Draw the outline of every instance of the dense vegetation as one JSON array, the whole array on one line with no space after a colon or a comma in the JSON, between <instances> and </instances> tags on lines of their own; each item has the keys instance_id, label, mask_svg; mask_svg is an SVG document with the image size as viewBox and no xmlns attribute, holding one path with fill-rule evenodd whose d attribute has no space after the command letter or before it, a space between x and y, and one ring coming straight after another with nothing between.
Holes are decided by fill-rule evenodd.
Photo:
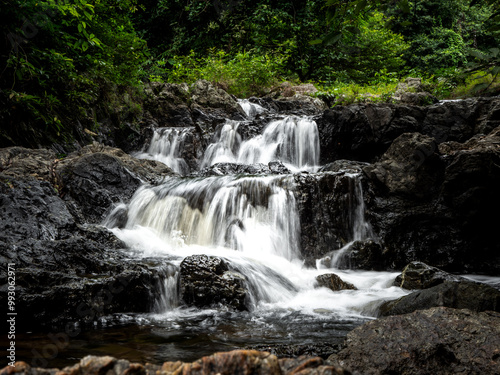
<instances>
[{"instance_id":1,"label":"dense vegetation","mask_svg":"<svg viewBox=\"0 0 500 375\"><path fill-rule=\"evenodd\" d=\"M0 87L0 147L15 143L23 136L31 146L50 141L65 142L83 129L91 132L104 117L116 122L135 121L141 113L141 85L150 81L191 82L201 78L208 79L238 96L261 95L281 81L312 82L326 93L349 92L353 95L368 90L382 98L390 96L398 81L408 76L422 76L434 93L442 97L482 93L498 93L500 66L500 5L491 0L302 0L2 0L0 12L2 33Z\"/></svg>"}]
</instances>

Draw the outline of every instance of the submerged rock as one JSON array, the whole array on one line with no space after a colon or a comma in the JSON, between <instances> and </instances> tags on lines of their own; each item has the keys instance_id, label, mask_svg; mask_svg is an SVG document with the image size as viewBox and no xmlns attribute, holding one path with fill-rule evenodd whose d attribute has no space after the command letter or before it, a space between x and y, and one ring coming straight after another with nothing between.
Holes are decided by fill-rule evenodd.
<instances>
[{"instance_id":1,"label":"submerged rock","mask_svg":"<svg viewBox=\"0 0 500 375\"><path fill-rule=\"evenodd\" d=\"M259 163L257 164L249 164L227 163L217 163L209 167L207 167L198 172L192 173L193 176L219 176L236 174L249 175L264 175L285 174L289 174L292 172L280 161L273 161L266 164Z\"/></svg>"},{"instance_id":2,"label":"submerged rock","mask_svg":"<svg viewBox=\"0 0 500 375\"><path fill-rule=\"evenodd\" d=\"M410 375L429 374L494 374L500 372L500 314L493 312L474 313L469 310L461 310L439 307L427 310L375 320L358 327L348 334L346 348L330 357L328 360L355 373L366 374L406 374Z\"/></svg>"},{"instance_id":3,"label":"submerged rock","mask_svg":"<svg viewBox=\"0 0 500 375\"><path fill-rule=\"evenodd\" d=\"M206 307L220 304L234 308L238 310L247 310L246 303L247 291L245 287L245 278L239 273L230 271L227 263L222 259L217 257L204 255L193 255L185 258L182 262L180 268L180 283L181 299L188 305L193 305L197 307Z\"/></svg>"},{"instance_id":4,"label":"submerged rock","mask_svg":"<svg viewBox=\"0 0 500 375\"><path fill-rule=\"evenodd\" d=\"M343 281L338 275L331 273L327 274L323 274L316 277L316 279L318 286L328 288L334 291L347 290L358 290L353 284Z\"/></svg>"},{"instance_id":5,"label":"submerged rock","mask_svg":"<svg viewBox=\"0 0 500 375\"><path fill-rule=\"evenodd\" d=\"M459 309L467 309L478 312L489 310L500 312L500 291L486 284L469 281L446 281L433 287L417 291L393 301L386 302L380 306L380 316L407 314L419 310L428 309L432 307L447 307Z\"/></svg>"}]
</instances>

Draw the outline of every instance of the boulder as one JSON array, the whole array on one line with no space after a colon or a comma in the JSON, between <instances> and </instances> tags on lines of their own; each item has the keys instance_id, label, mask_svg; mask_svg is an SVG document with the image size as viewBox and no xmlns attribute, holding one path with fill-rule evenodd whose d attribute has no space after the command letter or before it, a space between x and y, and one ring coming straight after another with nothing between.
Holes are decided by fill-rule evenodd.
<instances>
[{"instance_id":1,"label":"boulder","mask_svg":"<svg viewBox=\"0 0 500 375\"><path fill-rule=\"evenodd\" d=\"M333 250L341 248L353 240L354 231L356 223L356 210L361 202L357 177L347 172L300 173L294 175L295 188L294 193L297 204L301 226L301 244L302 254L308 265L314 266L316 259L322 258Z\"/></svg>"},{"instance_id":2,"label":"boulder","mask_svg":"<svg viewBox=\"0 0 500 375\"><path fill-rule=\"evenodd\" d=\"M366 374L406 374L410 375L431 374L492 374L500 372L500 314L493 312L476 313L468 310L461 310L438 307L427 310L375 320L367 323L351 331L347 337L346 348L329 357L329 361L355 373Z\"/></svg>"},{"instance_id":3,"label":"boulder","mask_svg":"<svg viewBox=\"0 0 500 375\"><path fill-rule=\"evenodd\" d=\"M190 86L190 105L191 109L196 109L226 118L242 120L246 118L246 114L236 100L223 89L216 87L206 80L198 80Z\"/></svg>"},{"instance_id":4,"label":"boulder","mask_svg":"<svg viewBox=\"0 0 500 375\"><path fill-rule=\"evenodd\" d=\"M341 159L374 162L382 155L396 138L404 133L410 133L417 132L435 139L436 144L453 141L463 143L477 134L487 134L500 125L500 98L474 98L465 100L442 102L424 107L415 105L403 104L377 103L355 104L347 106L337 106L325 111L316 120L320 135L321 157L320 164L325 164Z\"/></svg>"},{"instance_id":5,"label":"boulder","mask_svg":"<svg viewBox=\"0 0 500 375\"><path fill-rule=\"evenodd\" d=\"M236 272L230 271L229 267L225 260L217 257L204 255L194 255L185 258L181 263L180 270L180 287L181 299L188 305L193 305L197 307L205 307L220 304L239 310L247 310L246 302L247 294L245 278L240 274Z\"/></svg>"},{"instance_id":6,"label":"boulder","mask_svg":"<svg viewBox=\"0 0 500 375\"><path fill-rule=\"evenodd\" d=\"M8 366L0 370L0 375L9 375L17 373L22 373L26 375L37 375L41 374L54 375L69 375L73 374L88 375L102 374L129 375L155 375L159 374L168 375L178 374L193 375L217 374L226 375L238 374L287 375L297 374L306 375L320 374L343 375L349 375L349 372L329 364L319 357L309 357L287 358L279 360L276 356L267 352L252 350L234 350L229 352L221 352L201 358L191 363L187 363L179 361L173 362L166 362L161 365L132 363L127 360L114 358L109 356L100 357L94 356L86 356L77 364L60 369L50 369L34 368L24 362L16 362L15 367Z\"/></svg>"},{"instance_id":7,"label":"boulder","mask_svg":"<svg viewBox=\"0 0 500 375\"><path fill-rule=\"evenodd\" d=\"M447 281L457 281L464 280L462 277L456 276L434 267L427 265L422 262L415 261L407 265L401 274L397 276L394 282L394 285L405 289L424 289L429 288Z\"/></svg>"},{"instance_id":8,"label":"boulder","mask_svg":"<svg viewBox=\"0 0 500 375\"><path fill-rule=\"evenodd\" d=\"M105 315L117 312L148 312L154 301L156 290L161 278L161 263L154 265L131 260L121 251L123 245L113 234L103 227L92 225L80 225L65 201L60 198L56 190L47 182L31 178L17 179L3 175L0 179L0 259L4 264L16 263L16 308L19 331L50 326L64 327L68 323L90 323ZM7 287L6 269L0 273L0 290L6 293Z\"/></svg>"},{"instance_id":9,"label":"boulder","mask_svg":"<svg viewBox=\"0 0 500 375\"><path fill-rule=\"evenodd\" d=\"M146 182L154 184L161 182L163 178L173 175L172 170L162 163L151 160L133 158L119 149L109 147L94 143L72 154L57 163L55 170L57 177L57 186L64 198L73 200L87 223L100 223L113 205L130 199L139 186Z\"/></svg>"},{"instance_id":10,"label":"boulder","mask_svg":"<svg viewBox=\"0 0 500 375\"><path fill-rule=\"evenodd\" d=\"M383 155L380 161L372 165L366 166L363 170L366 175L372 180L377 180L384 185L391 194L405 194L420 197L428 195L433 193L439 184L443 174L443 164L437 153L437 146L433 138L417 133L405 133L395 139L389 148Z\"/></svg>"},{"instance_id":11,"label":"boulder","mask_svg":"<svg viewBox=\"0 0 500 375\"><path fill-rule=\"evenodd\" d=\"M337 260L335 265L331 265L341 269L354 269L369 270L384 271L392 268L391 263L392 259L386 254L380 243L370 239L371 240L360 240L352 242L345 248L340 250L342 253Z\"/></svg>"},{"instance_id":12,"label":"boulder","mask_svg":"<svg viewBox=\"0 0 500 375\"><path fill-rule=\"evenodd\" d=\"M417 291L393 301L386 302L380 306L380 316L407 314L417 310L421 310L439 306L461 309L467 309L478 312L489 310L500 312L500 291L486 284L463 280L458 282L446 281L433 287Z\"/></svg>"},{"instance_id":13,"label":"boulder","mask_svg":"<svg viewBox=\"0 0 500 375\"><path fill-rule=\"evenodd\" d=\"M338 275L331 273L327 274L318 275L316 278L317 285L321 287L325 287L331 289L332 291L349 290L358 290L353 284L343 281Z\"/></svg>"}]
</instances>

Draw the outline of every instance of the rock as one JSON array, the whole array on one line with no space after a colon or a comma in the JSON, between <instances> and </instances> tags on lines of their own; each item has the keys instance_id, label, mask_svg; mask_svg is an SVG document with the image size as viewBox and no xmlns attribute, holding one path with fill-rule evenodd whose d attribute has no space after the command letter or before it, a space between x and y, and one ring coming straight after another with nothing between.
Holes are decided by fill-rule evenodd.
<instances>
[{"instance_id":1,"label":"rock","mask_svg":"<svg viewBox=\"0 0 500 375\"><path fill-rule=\"evenodd\" d=\"M417 310L421 310L440 306L461 309L467 309L478 312L489 310L500 312L500 291L488 285L469 281L451 282L453 281L446 281L433 287L417 291L393 301L385 302L380 308L380 316L407 314Z\"/></svg>"},{"instance_id":2,"label":"rock","mask_svg":"<svg viewBox=\"0 0 500 375\"><path fill-rule=\"evenodd\" d=\"M24 362L17 362L14 367L8 366L0 370L0 375L8 375L18 373L22 373L26 375L70 375L74 374L87 375L103 374L126 375L172 375L176 374L195 375L220 374L224 375L241 374L290 375L294 374L309 375L321 374L342 375L349 375L349 372L329 364L319 357L309 357L287 358L279 360L276 356L267 352L252 350L235 350L228 352L222 352L207 356L191 363L179 362L166 362L160 366L151 364L130 363L129 361L106 356L105 357L87 356L81 359L79 363L60 369L50 369L34 368Z\"/></svg>"},{"instance_id":3,"label":"rock","mask_svg":"<svg viewBox=\"0 0 500 375\"><path fill-rule=\"evenodd\" d=\"M460 310L438 307L405 315L395 316L371 321L351 331L347 337L347 347L338 353L331 356L329 361L355 373L366 374L406 374L410 375L425 374L492 374L500 372L500 314L492 312L475 313L468 310Z\"/></svg>"},{"instance_id":4,"label":"rock","mask_svg":"<svg viewBox=\"0 0 500 375\"><path fill-rule=\"evenodd\" d=\"M52 150L42 149L35 150L19 147L10 147L0 149L0 173L10 177L19 178L28 178L30 177L46 181L52 181L54 177L54 167L56 162L56 155Z\"/></svg>"},{"instance_id":5,"label":"rock","mask_svg":"<svg viewBox=\"0 0 500 375\"><path fill-rule=\"evenodd\" d=\"M147 312L154 301L156 290L162 275L161 264L153 266L130 260L122 252L123 245L108 229L92 225L80 225L66 204L48 182L27 178L18 180L3 175L0 179L0 259L3 263L16 263L16 307L19 331L50 326L64 327L68 323L90 323L102 316L117 312ZM7 289L6 270L0 273L0 290L4 293Z\"/></svg>"},{"instance_id":6,"label":"rock","mask_svg":"<svg viewBox=\"0 0 500 375\"><path fill-rule=\"evenodd\" d=\"M79 208L86 223L100 223L113 204L129 200L137 189L143 182L160 183L164 177L173 175L171 169L157 161L133 158L126 154L122 150L97 144L93 144L85 147L78 152L72 154L63 160L59 161L55 168L61 193L70 196Z\"/></svg>"},{"instance_id":7,"label":"rock","mask_svg":"<svg viewBox=\"0 0 500 375\"><path fill-rule=\"evenodd\" d=\"M180 268L180 284L181 298L186 304L201 307L206 307L216 304L220 304L240 310L247 310L246 303L247 292L244 277L240 274L235 272L231 272L227 263L222 259L217 257L204 255L194 255L185 258L182 262Z\"/></svg>"},{"instance_id":8,"label":"rock","mask_svg":"<svg viewBox=\"0 0 500 375\"><path fill-rule=\"evenodd\" d=\"M475 98L460 101L442 102L427 107L385 103L377 103L355 104L347 106L337 106L325 111L316 120L320 135L321 157L320 164L325 164L341 159L373 162L384 153L394 140L403 133L419 132L435 139L436 144L453 141L464 142L477 134L487 134L500 125L500 98Z\"/></svg>"},{"instance_id":9,"label":"rock","mask_svg":"<svg viewBox=\"0 0 500 375\"><path fill-rule=\"evenodd\" d=\"M320 168L317 172L343 172L354 173L359 174L357 173L362 173L364 167L369 165L368 163L358 162L359 161L341 160L337 160L333 162L325 165Z\"/></svg>"},{"instance_id":10,"label":"rock","mask_svg":"<svg viewBox=\"0 0 500 375\"><path fill-rule=\"evenodd\" d=\"M316 277L317 284L321 287L325 287L331 289L332 291L349 290L358 290L353 284L343 281L338 275L331 273L328 274L323 274Z\"/></svg>"},{"instance_id":11,"label":"rock","mask_svg":"<svg viewBox=\"0 0 500 375\"><path fill-rule=\"evenodd\" d=\"M160 126L192 126L193 122L190 108L188 104L190 96L188 84L177 84L153 82L145 87L146 98L144 104L144 109L150 112Z\"/></svg>"},{"instance_id":12,"label":"rock","mask_svg":"<svg viewBox=\"0 0 500 375\"><path fill-rule=\"evenodd\" d=\"M380 243L372 240L359 240L351 243L346 249L338 250L344 252L337 261L335 265L331 265L341 269L354 269L369 270L384 271L392 268L391 264L392 260L385 252Z\"/></svg>"},{"instance_id":13,"label":"rock","mask_svg":"<svg viewBox=\"0 0 500 375\"><path fill-rule=\"evenodd\" d=\"M315 266L315 260L323 257L334 249L339 249L353 240L353 236L356 219L355 212L360 203L359 186L357 177L345 172L333 173L329 172L321 173L302 173L294 175L295 188L294 193L297 204L301 226L301 244L302 254L308 265Z\"/></svg>"},{"instance_id":14,"label":"rock","mask_svg":"<svg viewBox=\"0 0 500 375\"><path fill-rule=\"evenodd\" d=\"M284 174L289 174L292 172L286 168L281 161L272 161L266 165L261 163L248 165L247 164L229 163L217 163L209 167L207 167L198 172L191 174L194 176L218 176L235 174L254 175Z\"/></svg>"},{"instance_id":15,"label":"rock","mask_svg":"<svg viewBox=\"0 0 500 375\"><path fill-rule=\"evenodd\" d=\"M407 265L401 274L397 276L394 282L394 285L405 289L424 289L429 288L447 281L457 281L464 280L464 278L450 274L435 267L429 266L422 262L415 261Z\"/></svg>"},{"instance_id":16,"label":"rock","mask_svg":"<svg viewBox=\"0 0 500 375\"><path fill-rule=\"evenodd\" d=\"M405 133L398 137L384 154L379 162L368 166L363 169L364 173L372 180L377 180L381 183L388 189L389 193L398 194L405 194L420 197L433 193L439 183L442 176L444 167L437 153L437 146L432 138L416 133Z\"/></svg>"},{"instance_id":17,"label":"rock","mask_svg":"<svg viewBox=\"0 0 500 375\"><path fill-rule=\"evenodd\" d=\"M198 374L202 375L207 374L235 374L239 373L244 374L280 375L281 371L277 357L269 353L252 350L236 350L229 352L216 353L210 356L202 358L195 362L183 365L182 370L182 374L189 374L193 375Z\"/></svg>"},{"instance_id":18,"label":"rock","mask_svg":"<svg viewBox=\"0 0 500 375\"><path fill-rule=\"evenodd\" d=\"M191 109L197 109L205 112L207 111L213 114L218 115L224 118L228 118L242 120L247 116L241 107L234 98L225 91L216 87L206 80L199 80L192 84L190 88L191 100Z\"/></svg>"}]
</instances>

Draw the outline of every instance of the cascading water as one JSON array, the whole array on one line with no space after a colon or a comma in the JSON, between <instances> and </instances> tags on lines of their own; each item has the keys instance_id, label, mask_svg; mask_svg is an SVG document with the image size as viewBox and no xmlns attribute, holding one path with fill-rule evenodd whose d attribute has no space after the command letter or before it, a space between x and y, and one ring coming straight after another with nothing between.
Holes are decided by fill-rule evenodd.
<instances>
[{"instance_id":1,"label":"cascading water","mask_svg":"<svg viewBox=\"0 0 500 375\"><path fill-rule=\"evenodd\" d=\"M173 171L183 175L189 172L189 168L185 160L181 156L181 152L184 145L185 138L192 132L193 128L159 128L154 130L154 133L147 151L138 153L134 156L141 159L150 159L159 161L170 167Z\"/></svg>"},{"instance_id":2,"label":"cascading water","mask_svg":"<svg viewBox=\"0 0 500 375\"><path fill-rule=\"evenodd\" d=\"M153 313L143 318L158 328L160 337L175 337L176 349L164 351L158 356L163 360L195 358L215 351L261 344L307 344L332 341L334 336L340 341L350 329L373 316L378 305L384 300L404 295L406 291L390 285L397 274L377 272L347 271L330 268L306 268L300 254L300 223L294 193L295 189L293 175L266 176L170 177L162 185L141 187L127 205L120 205L109 216L105 224L128 245L132 255L147 258L164 259L169 265L169 270L160 288L161 292ZM239 126L246 126L245 122L227 121L221 126L213 142L206 150L201 167L210 166L217 162L264 163L280 159L292 170L314 171L319 163L319 137L315 122L308 117L289 116L270 121L259 136L243 140L239 132ZM248 312L233 312L220 308L201 309L184 306L177 295L180 263L187 255L202 254L220 257L229 263L232 270L241 274L249 288ZM352 240L362 240L374 236L364 216L364 206L360 176L353 174L350 177L354 185L349 226L352 230ZM356 286L358 290L333 291L323 287L318 289L316 279L318 275L333 272ZM198 337L196 350L191 354L186 337ZM169 147L174 148L171 136ZM169 151L167 155L180 155ZM154 149L152 141L149 153ZM165 134L162 130L158 139Z\"/></svg>"},{"instance_id":3,"label":"cascading water","mask_svg":"<svg viewBox=\"0 0 500 375\"><path fill-rule=\"evenodd\" d=\"M262 134L247 140L242 140L238 132L241 122L228 120L219 130L215 140L208 147L200 167L205 167L222 162L227 162L245 164L268 163L274 160L280 160L290 169L294 171L305 170L315 171L319 163L319 133L315 122L309 118L293 116L289 116L282 119L271 121L265 128Z\"/></svg>"}]
</instances>

